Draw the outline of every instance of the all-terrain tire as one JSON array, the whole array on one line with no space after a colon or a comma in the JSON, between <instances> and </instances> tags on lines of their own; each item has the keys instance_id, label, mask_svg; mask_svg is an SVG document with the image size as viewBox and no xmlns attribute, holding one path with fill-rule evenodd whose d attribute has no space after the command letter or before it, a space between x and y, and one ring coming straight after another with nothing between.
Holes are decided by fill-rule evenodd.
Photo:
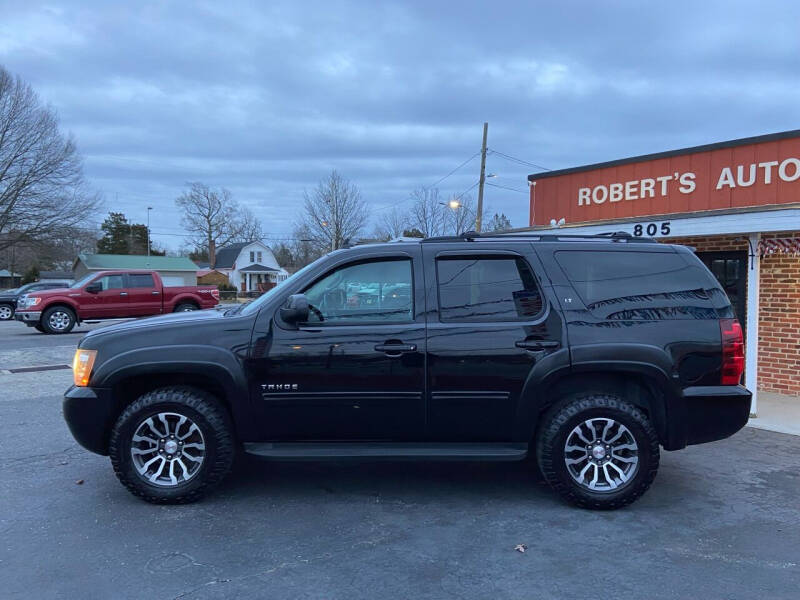
<instances>
[{"instance_id":1,"label":"all-terrain tire","mask_svg":"<svg viewBox=\"0 0 800 600\"><path fill-rule=\"evenodd\" d=\"M175 386L158 389L144 394L125 409L115 423L110 438L109 453L116 476L130 492L148 502L160 504L179 504L193 502L199 499L220 483L231 470L236 450L231 419L225 408L211 395L201 390L187 386ZM149 418L165 412L185 416L199 428L204 440L205 447L203 460L197 473L186 481L168 487L156 485L146 480L137 469L131 453L134 435L141 424Z\"/></svg>"},{"instance_id":2,"label":"all-terrain tire","mask_svg":"<svg viewBox=\"0 0 800 600\"><path fill-rule=\"evenodd\" d=\"M654 480L658 469L660 456L658 436L647 416L640 408L616 395L607 393L586 393L570 396L556 403L544 415L536 438L536 454L538 464L545 479L551 487L569 502L583 508L607 510L620 508L629 505L645 493ZM633 437L638 447L638 467L635 475L617 489L601 491L592 490L576 481L570 474L565 461L565 447L569 434L581 423L591 418L612 419L625 426Z\"/></svg>"}]
</instances>

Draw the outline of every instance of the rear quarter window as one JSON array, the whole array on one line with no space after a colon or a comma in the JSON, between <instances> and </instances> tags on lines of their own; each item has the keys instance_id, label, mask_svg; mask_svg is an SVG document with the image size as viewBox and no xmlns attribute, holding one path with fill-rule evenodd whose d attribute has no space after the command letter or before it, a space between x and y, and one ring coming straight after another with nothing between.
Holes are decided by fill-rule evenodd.
<instances>
[{"instance_id":1,"label":"rear quarter window","mask_svg":"<svg viewBox=\"0 0 800 600\"><path fill-rule=\"evenodd\" d=\"M588 310L596 317L614 320L716 319L728 314L731 310L727 297L709 271L695 257L672 251L606 251L570 250L555 252L555 258Z\"/></svg>"}]
</instances>

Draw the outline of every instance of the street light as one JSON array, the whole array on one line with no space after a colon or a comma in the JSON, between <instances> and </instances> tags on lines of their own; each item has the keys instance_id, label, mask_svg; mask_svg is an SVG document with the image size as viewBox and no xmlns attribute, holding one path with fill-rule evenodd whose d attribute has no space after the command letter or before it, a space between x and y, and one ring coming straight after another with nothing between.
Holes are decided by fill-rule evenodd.
<instances>
[{"instance_id":1,"label":"street light","mask_svg":"<svg viewBox=\"0 0 800 600\"><path fill-rule=\"evenodd\" d=\"M147 256L150 257L150 232L149 228L150 218L150 211L151 211L153 207L149 206L147 208Z\"/></svg>"}]
</instances>

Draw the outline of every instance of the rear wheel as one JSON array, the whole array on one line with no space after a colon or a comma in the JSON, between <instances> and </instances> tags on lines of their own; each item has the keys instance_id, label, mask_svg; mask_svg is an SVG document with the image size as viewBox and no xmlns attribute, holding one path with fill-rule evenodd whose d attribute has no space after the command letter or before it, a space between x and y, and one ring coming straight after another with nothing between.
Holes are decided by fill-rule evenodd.
<instances>
[{"instance_id":1,"label":"rear wheel","mask_svg":"<svg viewBox=\"0 0 800 600\"><path fill-rule=\"evenodd\" d=\"M564 498L580 507L598 509L617 509L632 503L648 489L656 475L660 458L658 438L653 426L641 409L616 395L587 393L568 398L552 407L545 415L536 443L538 463L547 482Z\"/></svg>"},{"instance_id":2,"label":"rear wheel","mask_svg":"<svg viewBox=\"0 0 800 600\"><path fill-rule=\"evenodd\" d=\"M76 323L76 317L74 312L69 307L63 306L55 306L45 310L41 318L41 324L45 333L58 334L69 333L74 327Z\"/></svg>"},{"instance_id":3,"label":"rear wheel","mask_svg":"<svg viewBox=\"0 0 800 600\"><path fill-rule=\"evenodd\" d=\"M198 308L195 304L191 303L180 303L175 307L174 312L188 312L198 310Z\"/></svg>"},{"instance_id":4,"label":"rear wheel","mask_svg":"<svg viewBox=\"0 0 800 600\"><path fill-rule=\"evenodd\" d=\"M235 452L231 422L227 413L213 397L200 390L184 386L165 388L146 393L126 408L118 419L112 431L109 448L110 457L117 477L130 492L151 503L174 504L191 502L198 499L219 483L230 472Z\"/></svg>"},{"instance_id":5,"label":"rear wheel","mask_svg":"<svg viewBox=\"0 0 800 600\"><path fill-rule=\"evenodd\" d=\"M14 307L9 304L0 304L0 321L13 319L14 314Z\"/></svg>"}]
</instances>

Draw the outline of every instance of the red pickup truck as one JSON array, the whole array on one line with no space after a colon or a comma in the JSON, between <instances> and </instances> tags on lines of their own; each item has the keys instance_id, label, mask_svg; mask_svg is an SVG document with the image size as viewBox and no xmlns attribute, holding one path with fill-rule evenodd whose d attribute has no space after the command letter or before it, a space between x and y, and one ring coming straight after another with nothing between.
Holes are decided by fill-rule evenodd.
<instances>
[{"instance_id":1,"label":"red pickup truck","mask_svg":"<svg viewBox=\"0 0 800 600\"><path fill-rule=\"evenodd\" d=\"M91 273L68 288L54 289L26 294L19 299L15 319L44 333L58 334L67 333L80 321L89 320L147 316L173 312L190 311L214 307L219 301L219 292L215 286L195 286L165 287L157 271L106 271Z\"/></svg>"}]
</instances>

